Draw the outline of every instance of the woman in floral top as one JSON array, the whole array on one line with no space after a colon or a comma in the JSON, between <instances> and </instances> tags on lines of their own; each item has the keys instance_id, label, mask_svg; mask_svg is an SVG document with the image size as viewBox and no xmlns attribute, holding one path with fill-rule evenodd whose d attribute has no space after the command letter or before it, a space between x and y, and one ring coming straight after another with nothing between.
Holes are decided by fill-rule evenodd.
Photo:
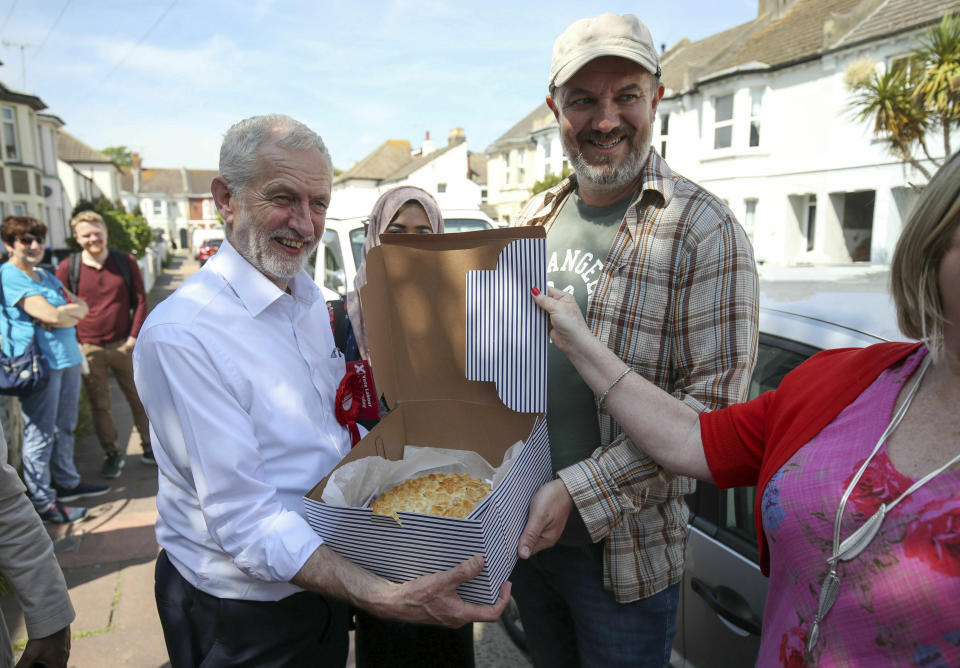
<instances>
[{"instance_id":1,"label":"woman in floral top","mask_svg":"<svg viewBox=\"0 0 960 668\"><path fill-rule=\"evenodd\" d=\"M714 482L722 488L755 485L761 569L770 576L758 666L960 666L960 440L960 154L953 156L934 176L906 223L891 265L892 290L902 332L923 343L885 343L862 349L831 350L816 355L788 375L778 388L750 402L699 415L633 373L620 378L624 364L592 337L572 299L556 291L533 297L550 314L550 334L633 441L667 469ZM534 552L555 542L569 508L534 498L520 547Z\"/></svg>"}]
</instances>

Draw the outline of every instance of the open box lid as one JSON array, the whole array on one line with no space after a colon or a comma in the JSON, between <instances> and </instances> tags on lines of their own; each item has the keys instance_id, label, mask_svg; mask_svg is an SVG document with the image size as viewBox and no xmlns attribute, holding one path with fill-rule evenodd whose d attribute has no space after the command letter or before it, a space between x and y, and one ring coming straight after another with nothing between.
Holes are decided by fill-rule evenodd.
<instances>
[{"instance_id":1,"label":"open box lid","mask_svg":"<svg viewBox=\"0 0 960 668\"><path fill-rule=\"evenodd\" d=\"M542 227L516 227L445 235L383 235L380 246L372 248L366 258L367 283L361 290L361 300L376 385L392 410L400 403L412 401L455 400L488 405L505 405L513 411L531 413L546 412L547 315L533 303L530 287L546 288L546 236Z\"/></svg>"}]
</instances>

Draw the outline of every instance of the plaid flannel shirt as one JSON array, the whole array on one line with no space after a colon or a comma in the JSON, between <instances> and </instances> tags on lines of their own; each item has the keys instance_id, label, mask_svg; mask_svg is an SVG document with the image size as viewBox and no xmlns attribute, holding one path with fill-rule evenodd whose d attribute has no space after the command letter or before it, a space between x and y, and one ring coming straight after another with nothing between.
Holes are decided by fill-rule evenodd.
<instances>
[{"instance_id":1,"label":"plaid flannel shirt","mask_svg":"<svg viewBox=\"0 0 960 668\"><path fill-rule=\"evenodd\" d=\"M744 400L756 357L758 334L757 276L751 244L729 208L714 195L674 172L652 148L637 192L614 239L595 290L588 303L586 319L594 334L633 370L701 413ZM683 496L695 490L694 480L665 471L629 440L613 417L600 410L601 444L589 458L557 472L570 492L594 543L605 538L603 584L622 603L648 597L681 580L688 513ZM535 197L525 207L517 224L550 226L576 184L573 176Z\"/></svg>"}]
</instances>

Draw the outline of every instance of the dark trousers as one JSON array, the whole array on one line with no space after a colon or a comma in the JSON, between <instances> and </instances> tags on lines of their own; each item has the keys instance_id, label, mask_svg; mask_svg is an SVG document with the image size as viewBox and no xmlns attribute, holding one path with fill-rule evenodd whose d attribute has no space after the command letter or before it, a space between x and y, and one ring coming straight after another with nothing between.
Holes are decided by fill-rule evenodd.
<instances>
[{"instance_id":1,"label":"dark trousers","mask_svg":"<svg viewBox=\"0 0 960 668\"><path fill-rule=\"evenodd\" d=\"M165 551L161 551L156 562L155 591L159 615L172 668L201 667L205 668L236 667L263 668L333 666L344 667L348 653L347 608L346 603L310 592L299 592L278 601L252 601L216 598L197 589L184 579L170 561Z\"/></svg>"},{"instance_id":2,"label":"dark trousers","mask_svg":"<svg viewBox=\"0 0 960 668\"><path fill-rule=\"evenodd\" d=\"M473 637L473 624L467 624L457 629L432 625L408 623L389 619L383 619L359 610L356 616L355 648L357 668L474 668Z\"/></svg>"},{"instance_id":3,"label":"dark trousers","mask_svg":"<svg viewBox=\"0 0 960 668\"><path fill-rule=\"evenodd\" d=\"M603 545L599 543L583 546L556 546L538 553L529 559L518 561L511 576L512 592L520 613L532 662L538 668L663 668L669 664L680 590L679 582L649 597L628 603L618 603L612 593L603 589Z\"/></svg>"}]
</instances>

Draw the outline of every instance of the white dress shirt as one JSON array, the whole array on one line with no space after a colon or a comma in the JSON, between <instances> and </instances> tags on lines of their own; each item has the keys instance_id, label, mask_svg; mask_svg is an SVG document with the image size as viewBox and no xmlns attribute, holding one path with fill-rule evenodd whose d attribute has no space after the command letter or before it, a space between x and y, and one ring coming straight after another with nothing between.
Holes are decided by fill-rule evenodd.
<instances>
[{"instance_id":1,"label":"white dress shirt","mask_svg":"<svg viewBox=\"0 0 960 668\"><path fill-rule=\"evenodd\" d=\"M280 290L224 241L218 253L147 317L134 350L136 386L150 420L152 442L159 469L157 539L183 577L199 589L217 597L253 600L278 600L301 589L288 582L322 542L306 522L302 495L325 476L351 448L349 432L334 419L335 391L345 372L344 360L334 344L327 307L315 283L302 271L289 282L290 295Z\"/></svg>"}]
</instances>

